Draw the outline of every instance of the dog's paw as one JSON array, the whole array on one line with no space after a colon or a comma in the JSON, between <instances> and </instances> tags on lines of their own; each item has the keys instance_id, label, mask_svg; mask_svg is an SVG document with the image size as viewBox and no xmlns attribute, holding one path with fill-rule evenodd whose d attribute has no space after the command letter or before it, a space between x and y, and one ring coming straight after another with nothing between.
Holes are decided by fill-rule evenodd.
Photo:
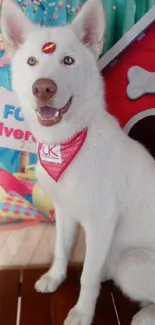
<instances>
[{"instance_id":1,"label":"dog's paw","mask_svg":"<svg viewBox=\"0 0 155 325\"><path fill-rule=\"evenodd\" d=\"M67 318L66 319L64 323L64 325L91 325L91 321L87 314L82 313L80 310L76 309L76 307L74 307L69 313Z\"/></svg>"},{"instance_id":2,"label":"dog's paw","mask_svg":"<svg viewBox=\"0 0 155 325\"><path fill-rule=\"evenodd\" d=\"M155 305L154 307L153 305L143 309L136 314L133 318L131 325L154 325L155 323Z\"/></svg>"},{"instance_id":3,"label":"dog's paw","mask_svg":"<svg viewBox=\"0 0 155 325\"><path fill-rule=\"evenodd\" d=\"M55 278L47 272L48 273L46 273L36 282L35 287L36 291L42 293L50 293L55 292L61 283L63 282L64 278L64 277Z\"/></svg>"}]
</instances>

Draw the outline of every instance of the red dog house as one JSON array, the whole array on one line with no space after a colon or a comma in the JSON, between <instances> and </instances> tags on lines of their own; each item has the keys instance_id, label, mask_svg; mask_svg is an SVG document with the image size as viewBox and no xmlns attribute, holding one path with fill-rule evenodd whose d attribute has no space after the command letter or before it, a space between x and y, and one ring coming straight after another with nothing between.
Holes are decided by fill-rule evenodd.
<instances>
[{"instance_id":1,"label":"red dog house","mask_svg":"<svg viewBox=\"0 0 155 325\"><path fill-rule=\"evenodd\" d=\"M128 135L144 144L155 158L155 5L117 44L116 44L99 61L99 68L103 73L106 86L106 94L109 112L117 117L121 125L127 133Z\"/></svg>"}]
</instances>

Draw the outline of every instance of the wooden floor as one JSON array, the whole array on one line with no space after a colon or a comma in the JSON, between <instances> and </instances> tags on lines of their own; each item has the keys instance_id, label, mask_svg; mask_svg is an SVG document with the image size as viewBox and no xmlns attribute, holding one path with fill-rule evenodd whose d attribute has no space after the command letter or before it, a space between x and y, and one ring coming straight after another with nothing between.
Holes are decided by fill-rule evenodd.
<instances>
[{"instance_id":1,"label":"wooden floor","mask_svg":"<svg viewBox=\"0 0 155 325\"><path fill-rule=\"evenodd\" d=\"M34 270L35 269L25 270L21 272L17 270L0 271L0 325L63 325L63 322L67 315L69 310L74 305L77 300L79 289L80 268L71 267L68 273L68 277L64 284L59 289L56 293L50 295L46 294L39 294L34 291L34 282L46 271L44 269ZM114 287L111 283L103 284L101 291L96 310L96 314L93 325L130 325L132 317L138 310L137 306L132 303L122 296L119 290Z\"/></svg>"}]
</instances>

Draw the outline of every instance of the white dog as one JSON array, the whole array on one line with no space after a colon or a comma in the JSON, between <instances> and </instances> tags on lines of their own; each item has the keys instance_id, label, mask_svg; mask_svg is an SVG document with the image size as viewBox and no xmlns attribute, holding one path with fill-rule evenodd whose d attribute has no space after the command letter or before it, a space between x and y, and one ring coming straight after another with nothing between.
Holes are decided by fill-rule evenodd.
<instances>
[{"instance_id":1,"label":"white dog","mask_svg":"<svg viewBox=\"0 0 155 325\"><path fill-rule=\"evenodd\" d=\"M116 120L106 111L105 106L102 81L97 67L96 60L100 55L103 43L105 24L103 9L101 0L88 0L78 16L70 26L55 28L42 28L31 23L11 0L3 0L2 21L2 28L9 52L12 57L13 87L19 98L26 118L33 132L39 142L38 147L40 162L37 169L39 179L45 190L52 194L56 210L56 217L57 235L53 267L36 284L36 290L40 292L54 292L65 278L67 266L78 222L84 229L86 236L86 253L83 271L81 278L81 290L77 304L70 312L64 325L90 325L94 316L95 305L99 292L101 281L107 277L113 279L129 297L142 303L146 302L145 307L133 318L132 325L155 325L155 163L153 159L142 146L126 136L119 126Z\"/></svg>"}]
</instances>

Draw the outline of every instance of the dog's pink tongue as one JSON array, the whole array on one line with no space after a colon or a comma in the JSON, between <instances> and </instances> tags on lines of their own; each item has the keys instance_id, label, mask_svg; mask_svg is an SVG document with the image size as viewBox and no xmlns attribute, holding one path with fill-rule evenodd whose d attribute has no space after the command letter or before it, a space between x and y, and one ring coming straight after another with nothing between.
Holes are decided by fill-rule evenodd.
<instances>
[{"instance_id":1,"label":"dog's pink tongue","mask_svg":"<svg viewBox=\"0 0 155 325\"><path fill-rule=\"evenodd\" d=\"M40 110L39 110L42 117L42 118L49 119L57 117L59 114L59 110L58 110L55 108L48 106L44 106L40 107Z\"/></svg>"}]
</instances>

